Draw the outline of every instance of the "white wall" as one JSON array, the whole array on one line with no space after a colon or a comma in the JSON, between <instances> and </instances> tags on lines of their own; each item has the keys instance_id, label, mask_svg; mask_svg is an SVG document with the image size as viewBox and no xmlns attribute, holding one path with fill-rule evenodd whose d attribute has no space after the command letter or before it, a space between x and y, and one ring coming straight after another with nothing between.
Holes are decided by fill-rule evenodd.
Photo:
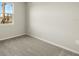
<instances>
[{"instance_id":1,"label":"white wall","mask_svg":"<svg viewBox=\"0 0 79 59\"><path fill-rule=\"evenodd\" d=\"M14 3L14 13L12 21L13 20L14 20L14 24L4 25L6 24L1 25L0 23L0 40L1 40L13 37L17 36L22 35L25 33L25 8L24 3L19 3L21 2L17 3Z\"/></svg>"},{"instance_id":2,"label":"white wall","mask_svg":"<svg viewBox=\"0 0 79 59\"><path fill-rule=\"evenodd\" d=\"M79 37L79 3L65 3L67 2L63 3L55 3L53 2L49 3L51 2L47 3L44 2L40 3L29 3L27 4L26 2L26 16L29 16L25 18L27 19L26 24L27 25L29 26L26 26L27 33L26 31L26 33L33 36L40 38L41 38L52 43L56 43L57 45L62 46L66 48L79 53L79 47L78 43ZM77 43L76 45L76 41L77 39Z\"/></svg>"}]
</instances>

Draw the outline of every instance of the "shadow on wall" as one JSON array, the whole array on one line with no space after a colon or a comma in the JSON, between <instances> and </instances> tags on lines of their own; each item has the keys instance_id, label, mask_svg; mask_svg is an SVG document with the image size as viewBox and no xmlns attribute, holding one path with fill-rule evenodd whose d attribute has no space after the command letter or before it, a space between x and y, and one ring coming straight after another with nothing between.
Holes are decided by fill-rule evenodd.
<instances>
[{"instance_id":1,"label":"shadow on wall","mask_svg":"<svg viewBox=\"0 0 79 59\"><path fill-rule=\"evenodd\" d=\"M27 33L26 31L27 35L29 33L30 23L30 10L31 4L30 6L31 1L30 3L26 3L26 15L25 13L26 17L26 29Z\"/></svg>"}]
</instances>

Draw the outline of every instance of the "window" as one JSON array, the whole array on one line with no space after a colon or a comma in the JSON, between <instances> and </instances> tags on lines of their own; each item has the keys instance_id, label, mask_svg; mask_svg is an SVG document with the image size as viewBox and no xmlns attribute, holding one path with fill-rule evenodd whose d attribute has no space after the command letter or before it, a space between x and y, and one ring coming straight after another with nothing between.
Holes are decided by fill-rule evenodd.
<instances>
[{"instance_id":1,"label":"window","mask_svg":"<svg viewBox=\"0 0 79 59\"><path fill-rule=\"evenodd\" d=\"M13 5L11 2L0 2L0 24L7 24L12 23L12 15L13 11L12 13Z\"/></svg>"}]
</instances>

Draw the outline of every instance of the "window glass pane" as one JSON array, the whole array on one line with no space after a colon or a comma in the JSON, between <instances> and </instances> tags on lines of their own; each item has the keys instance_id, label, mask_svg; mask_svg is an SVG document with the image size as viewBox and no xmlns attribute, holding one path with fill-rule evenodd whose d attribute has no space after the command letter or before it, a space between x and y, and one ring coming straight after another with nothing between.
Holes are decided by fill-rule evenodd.
<instances>
[{"instance_id":1,"label":"window glass pane","mask_svg":"<svg viewBox=\"0 0 79 59\"><path fill-rule=\"evenodd\" d=\"M1 17L2 7L2 5L1 7L2 3L1 1L0 3L0 15Z\"/></svg>"},{"instance_id":2,"label":"window glass pane","mask_svg":"<svg viewBox=\"0 0 79 59\"><path fill-rule=\"evenodd\" d=\"M0 2L0 24L5 24L12 23L12 14L13 12L12 13L13 9L12 11L13 7L12 3L8 2Z\"/></svg>"},{"instance_id":3,"label":"window glass pane","mask_svg":"<svg viewBox=\"0 0 79 59\"><path fill-rule=\"evenodd\" d=\"M7 14L12 15L12 3L6 3L5 8L5 13Z\"/></svg>"}]
</instances>

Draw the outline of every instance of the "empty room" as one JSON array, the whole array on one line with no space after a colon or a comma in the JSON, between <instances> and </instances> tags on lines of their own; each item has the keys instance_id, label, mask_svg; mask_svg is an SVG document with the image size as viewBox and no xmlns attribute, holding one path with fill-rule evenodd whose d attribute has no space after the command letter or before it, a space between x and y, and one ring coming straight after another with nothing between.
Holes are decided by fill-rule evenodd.
<instances>
[{"instance_id":1,"label":"empty room","mask_svg":"<svg viewBox=\"0 0 79 59\"><path fill-rule=\"evenodd\" d=\"M79 56L79 25L79 2L0 2L0 56Z\"/></svg>"}]
</instances>

